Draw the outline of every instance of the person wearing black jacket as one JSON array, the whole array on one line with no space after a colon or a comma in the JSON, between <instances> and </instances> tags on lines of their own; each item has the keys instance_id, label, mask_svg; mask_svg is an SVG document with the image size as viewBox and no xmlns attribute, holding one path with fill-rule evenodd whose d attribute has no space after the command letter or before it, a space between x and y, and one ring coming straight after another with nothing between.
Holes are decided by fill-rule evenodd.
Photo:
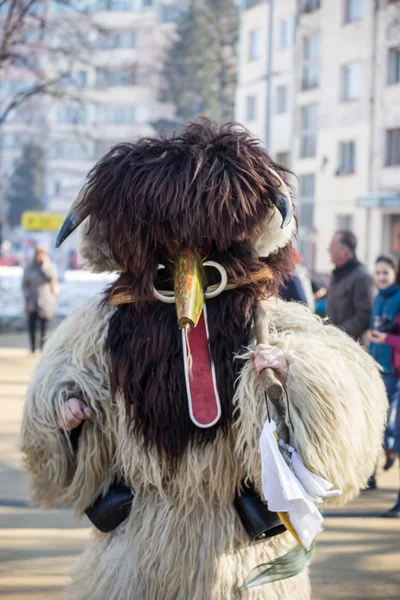
<instances>
[{"instance_id":1,"label":"person wearing black jacket","mask_svg":"<svg viewBox=\"0 0 400 600\"><path fill-rule=\"evenodd\" d=\"M327 314L331 323L339 327L356 340L360 340L368 329L372 310L373 288L373 280L365 268L358 260L356 254L357 239L351 231L337 231L333 237L329 249L332 262L336 267L333 271L327 299Z\"/></svg>"}]
</instances>

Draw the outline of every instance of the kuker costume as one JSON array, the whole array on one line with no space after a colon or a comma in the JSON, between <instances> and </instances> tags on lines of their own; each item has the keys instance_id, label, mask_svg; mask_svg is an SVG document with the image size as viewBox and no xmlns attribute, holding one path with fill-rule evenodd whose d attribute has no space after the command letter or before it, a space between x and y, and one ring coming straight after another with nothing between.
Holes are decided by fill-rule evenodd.
<instances>
[{"instance_id":1,"label":"kuker costume","mask_svg":"<svg viewBox=\"0 0 400 600\"><path fill-rule=\"evenodd\" d=\"M311 598L307 568L322 521L317 505L322 497L343 492L334 502L353 499L372 473L380 446L387 404L383 384L375 363L360 346L337 328L325 324L301 305L279 301L273 295L290 268L291 244L296 228L292 202L280 169L247 131L232 125L221 127L204 119L188 125L181 134L167 139L145 139L116 146L93 168L59 235L59 244L85 220L82 254L95 272L120 271L119 279L104 294L69 316L49 340L27 393L22 430L22 445L37 501L49 506L73 504L78 514L100 512L128 491L124 515L107 514L103 532L96 529L73 574L68 593L72 600L230 600L235 598L281 600ZM247 353L257 338L281 349L290 366L285 392L279 401L279 384L268 369L259 377ZM93 416L70 434L60 431L57 424L60 407L72 396L85 401Z\"/></svg>"}]
</instances>

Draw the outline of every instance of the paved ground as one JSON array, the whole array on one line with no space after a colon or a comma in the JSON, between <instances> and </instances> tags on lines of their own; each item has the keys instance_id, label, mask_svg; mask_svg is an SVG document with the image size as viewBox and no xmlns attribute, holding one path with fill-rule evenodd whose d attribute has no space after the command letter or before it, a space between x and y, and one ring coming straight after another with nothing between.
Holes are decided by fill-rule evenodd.
<instances>
[{"instance_id":1,"label":"paved ground","mask_svg":"<svg viewBox=\"0 0 400 600\"><path fill-rule=\"evenodd\" d=\"M29 494L26 477L21 470L18 448L18 434L22 405L21 400L36 359L24 350L25 339L23 335L6 336L0 335L0 584L0 597L9 600L60 600L69 571L76 561L89 535L88 522L77 522L69 511L43 512L36 508L27 507ZM398 481L398 468L393 468L390 472L379 477L381 489L363 493L357 501L340 511L330 512L325 522L325 530L319 537L317 555L312 570L313 600L362 600L369 599L400 600L400 522L381 519L380 514L394 503ZM1 348L6 343L8 348Z\"/></svg>"}]
</instances>

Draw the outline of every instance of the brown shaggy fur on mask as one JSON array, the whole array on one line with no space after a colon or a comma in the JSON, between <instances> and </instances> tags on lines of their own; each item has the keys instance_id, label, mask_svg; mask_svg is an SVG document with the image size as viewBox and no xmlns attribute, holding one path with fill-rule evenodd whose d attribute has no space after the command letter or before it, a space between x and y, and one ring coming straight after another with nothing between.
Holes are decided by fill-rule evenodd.
<instances>
[{"instance_id":1,"label":"brown shaggy fur on mask","mask_svg":"<svg viewBox=\"0 0 400 600\"><path fill-rule=\"evenodd\" d=\"M130 427L147 448L155 446L161 457L176 467L189 444L210 444L219 430L226 435L232 419L232 403L235 382L241 363L233 358L247 342L257 299L274 293L292 264L288 246L263 260L257 257L249 241L272 210L276 197L275 181L269 175L268 166L279 169L249 133L232 124L222 127L204 119L186 126L182 134L166 139L145 139L133 144L121 144L109 152L90 172L86 199L90 204L91 228L107 242L117 263L123 266L122 274L106 293L105 302L116 292L129 291L136 302L118 307L110 323L107 345L111 364L110 380L113 395L122 393L126 402ZM169 269L157 273L157 264L169 265L164 254L164 245L174 239L190 247L201 246L204 237L213 241L213 248L208 258L224 265L230 279L249 278L250 284L207 302L209 318L210 351L215 363L222 413L220 421L209 429L199 429L190 421L186 394L181 337L177 324L175 308L152 300L152 287L166 289L172 284ZM267 264L272 270L274 278L251 284L251 274L262 269ZM214 269L207 269L210 285L218 276Z\"/></svg>"},{"instance_id":2,"label":"brown shaggy fur on mask","mask_svg":"<svg viewBox=\"0 0 400 600\"><path fill-rule=\"evenodd\" d=\"M243 241L259 231L261 225L269 214L276 199L276 182L267 170L269 166L279 169L249 132L232 123L222 127L204 118L188 125L181 134L162 139L144 139L132 144L127 143L116 146L95 166L89 175L85 202L89 204L91 229L97 238L106 242L116 262L123 271L131 274L131 291L139 303L151 293L158 263L162 261L164 245L174 239L193 247L201 244L203 238L212 239L217 250L226 250L235 242Z\"/></svg>"},{"instance_id":3,"label":"brown shaggy fur on mask","mask_svg":"<svg viewBox=\"0 0 400 600\"><path fill-rule=\"evenodd\" d=\"M181 333L178 328L175 306L154 301L148 302L146 307L133 303L119 306L110 323L107 346L111 362L110 382L113 395L121 391L125 400L133 433L143 442L146 448L154 447L158 450L161 460L167 459L172 468L176 467L189 444L202 445L213 442L218 431L226 434L232 421L234 386L243 361L233 359L249 341L250 328L257 300L272 294L280 281L280 273L287 272L291 264L291 253L286 248L264 261L256 260L250 247L245 243L232 245L228 251L213 253L212 258L224 265L231 280L261 269L266 263L277 274L277 279L254 283L223 294L207 303L210 336L209 345L216 370L217 385L221 403L221 419L211 428L199 429L190 420L186 393ZM167 285L168 273L165 280L158 283L165 289ZM126 273L121 279L130 278Z\"/></svg>"}]
</instances>

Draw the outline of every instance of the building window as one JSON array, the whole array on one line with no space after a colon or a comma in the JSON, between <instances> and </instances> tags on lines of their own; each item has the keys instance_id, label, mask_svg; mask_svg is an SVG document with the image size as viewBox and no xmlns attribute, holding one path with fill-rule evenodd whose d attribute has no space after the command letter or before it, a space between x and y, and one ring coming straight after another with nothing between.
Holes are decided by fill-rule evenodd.
<instances>
[{"instance_id":1,"label":"building window","mask_svg":"<svg viewBox=\"0 0 400 600\"><path fill-rule=\"evenodd\" d=\"M153 6L154 2L153 0L143 0L143 8L149 8Z\"/></svg>"},{"instance_id":2,"label":"building window","mask_svg":"<svg viewBox=\"0 0 400 600\"><path fill-rule=\"evenodd\" d=\"M67 140L59 140L54 143L53 151L54 153L54 158L58 159L67 160L90 160L93 156L93 146L83 142Z\"/></svg>"},{"instance_id":3,"label":"building window","mask_svg":"<svg viewBox=\"0 0 400 600\"><path fill-rule=\"evenodd\" d=\"M80 88L86 87L87 83L87 71L76 70L74 71L67 71L62 73L61 76L60 81L62 85Z\"/></svg>"},{"instance_id":4,"label":"building window","mask_svg":"<svg viewBox=\"0 0 400 600\"><path fill-rule=\"evenodd\" d=\"M249 61L258 60L262 57L263 49L263 29L258 29L250 32L249 35L248 58Z\"/></svg>"},{"instance_id":5,"label":"building window","mask_svg":"<svg viewBox=\"0 0 400 600\"><path fill-rule=\"evenodd\" d=\"M299 175L299 200L313 200L315 195L315 174L307 174L305 175Z\"/></svg>"},{"instance_id":6,"label":"building window","mask_svg":"<svg viewBox=\"0 0 400 600\"><path fill-rule=\"evenodd\" d=\"M26 81L20 80L0 80L0 94L5 95L13 95L17 94L22 93L29 90L29 86Z\"/></svg>"},{"instance_id":7,"label":"building window","mask_svg":"<svg viewBox=\"0 0 400 600\"><path fill-rule=\"evenodd\" d=\"M314 222L314 210L315 188L315 174L307 174L299 176L299 194L298 201L299 227L308 229L309 230L313 228Z\"/></svg>"},{"instance_id":8,"label":"building window","mask_svg":"<svg viewBox=\"0 0 400 600\"><path fill-rule=\"evenodd\" d=\"M303 262L306 268L310 271L314 271L315 267L316 251L316 247L315 243L307 239L303 239L299 238L298 243L298 247L301 255L303 259Z\"/></svg>"},{"instance_id":9,"label":"building window","mask_svg":"<svg viewBox=\"0 0 400 600\"><path fill-rule=\"evenodd\" d=\"M295 21L293 17L285 19L282 19L280 23L280 48L286 48L290 47L294 43Z\"/></svg>"},{"instance_id":10,"label":"building window","mask_svg":"<svg viewBox=\"0 0 400 600\"><path fill-rule=\"evenodd\" d=\"M320 8L320 0L304 0L303 3L303 12L312 12Z\"/></svg>"},{"instance_id":11,"label":"building window","mask_svg":"<svg viewBox=\"0 0 400 600\"><path fill-rule=\"evenodd\" d=\"M276 154L276 160L277 164L286 168L290 168L290 155L288 151L284 151L286 152L280 152Z\"/></svg>"},{"instance_id":12,"label":"building window","mask_svg":"<svg viewBox=\"0 0 400 600\"><path fill-rule=\"evenodd\" d=\"M276 113L279 114L283 114L287 112L288 108L288 90L287 86L278 86L276 90Z\"/></svg>"},{"instance_id":13,"label":"building window","mask_svg":"<svg viewBox=\"0 0 400 600\"><path fill-rule=\"evenodd\" d=\"M309 89L317 87L319 83L319 66L320 44L320 38L319 33L315 33L304 38L303 43L303 68L302 89Z\"/></svg>"},{"instance_id":14,"label":"building window","mask_svg":"<svg viewBox=\"0 0 400 600\"><path fill-rule=\"evenodd\" d=\"M61 194L61 182L57 180L53 182L53 194L55 197L59 197Z\"/></svg>"},{"instance_id":15,"label":"building window","mask_svg":"<svg viewBox=\"0 0 400 600\"><path fill-rule=\"evenodd\" d=\"M52 6L55 12L80 13L88 13L93 11L96 3L92 0L75 0L74 2L70 2L65 0L53 0Z\"/></svg>"},{"instance_id":16,"label":"building window","mask_svg":"<svg viewBox=\"0 0 400 600\"><path fill-rule=\"evenodd\" d=\"M184 10L182 6L168 5L161 5L161 21L165 23L176 23L180 19L182 15Z\"/></svg>"},{"instance_id":17,"label":"building window","mask_svg":"<svg viewBox=\"0 0 400 600\"><path fill-rule=\"evenodd\" d=\"M133 48L136 46L137 38L137 33L134 31L108 31L101 35L99 39L99 47L102 49L122 49Z\"/></svg>"},{"instance_id":18,"label":"building window","mask_svg":"<svg viewBox=\"0 0 400 600\"><path fill-rule=\"evenodd\" d=\"M338 169L336 174L339 175L350 174L355 172L355 165L356 145L354 141L340 143L339 148L339 164Z\"/></svg>"},{"instance_id":19,"label":"building window","mask_svg":"<svg viewBox=\"0 0 400 600\"><path fill-rule=\"evenodd\" d=\"M299 199L298 208L298 216L299 228L303 228L308 230L312 230L314 225L314 202L302 202L301 203Z\"/></svg>"},{"instance_id":20,"label":"building window","mask_svg":"<svg viewBox=\"0 0 400 600\"><path fill-rule=\"evenodd\" d=\"M137 0L98 0L97 10L104 11L111 11L122 12L129 11L136 12L141 9L141 3Z\"/></svg>"},{"instance_id":21,"label":"building window","mask_svg":"<svg viewBox=\"0 0 400 600\"><path fill-rule=\"evenodd\" d=\"M300 124L301 129L300 134L300 158L314 157L316 154L316 142L317 124L318 104L312 104L301 107Z\"/></svg>"},{"instance_id":22,"label":"building window","mask_svg":"<svg viewBox=\"0 0 400 600\"><path fill-rule=\"evenodd\" d=\"M86 107L82 106L62 105L57 108L57 122L63 124L82 124L86 122Z\"/></svg>"},{"instance_id":23,"label":"building window","mask_svg":"<svg viewBox=\"0 0 400 600\"><path fill-rule=\"evenodd\" d=\"M120 140L115 139L113 140L108 140L100 139L102 140L97 140L95 146L95 157L99 157L103 155L107 152L113 147L120 143Z\"/></svg>"},{"instance_id":24,"label":"building window","mask_svg":"<svg viewBox=\"0 0 400 600\"><path fill-rule=\"evenodd\" d=\"M27 4L27 5L24 9L25 12L26 10L26 14L38 16L43 16L46 12L46 4L43 2L31 2Z\"/></svg>"},{"instance_id":25,"label":"building window","mask_svg":"<svg viewBox=\"0 0 400 600\"><path fill-rule=\"evenodd\" d=\"M353 215L337 215L336 218L336 231L353 231L354 227L354 219Z\"/></svg>"},{"instance_id":26,"label":"building window","mask_svg":"<svg viewBox=\"0 0 400 600\"><path fill-rule=\"evenodd\" d=\"M24 146L29 141L23 139L23 138L14 134L3 134L0 138L0 150L22 150Z\"/></svg>"},{"instance_id":27,"label":"building window","mask_svg":"<svg viewBox=\"0 0 400 600\"><path fill-rule=\"evenodd\" d=\"M56 12L75 12L73 11L77 9L69 3L62 0L54 0L52 4L53 10Z\"/></svg>"},{"instance_id":28,"label":"building window","mask_svg":"<svg viewBox=\"0 0 400 600\"><path fill-rule=\"evenodd\" d=\"M363 0L346 0L345 7L345 21L350 22L358 20L362 18L363 6Z\"/></svg>"},{"instance_id":29,"label":"building window","mask_svg":"<svg viewBox=\"0 0 400 600\"><path fill-rule=\"evenodd\" d=\"M245 0L245 9L247 9L262 3L263 0Z\"/></svg>"},{"instance_id":30,"label":"building window","mask_svg":"<svg viewBox=\"0 0 400 600\"><path fill-rule=\"evenodd\" d=\"M250 122L254 121L256 120L257 104L257 100L256 96L247 96L246 101L246 120Z\"/></svg>"},{"instance_id":31,"label":"building window","mask_svg":"<svg viewBox=\"0 0 400 600\"><path fill-rule=\"evenodd\" d=\"M353 63L342 67L342 101L348 101L360 99L361 95L361 83L362 67L360 63Z\"/></svg>"},{"instance_id":32,"label":"building window","mask_svg":"<svg viewBox=\"0 0 400 600\"><path fill-rule=\"evenodd\" d=\"M400 48L393 48L389 49L388 56L388 84L392 85L400 83Z\"/></svg>"},{"instance_id":33,"label":"building window","mask_svg":"<svg viewBox=\"0 0 400 600\"><path fill-rule=\"evenodd\" d=\"M103 106L98 109L98 118L101 123L118 125L131 124L136 123L136 111L135 107L127 106Z\"/></svg>"},{"instance_id":34,"label":"building window","mask_svg":"<svg viewBox=\"0 0 400 600\"><path fill-rule=\"evenodd\" d=\"M40 28L35 29L24 29L21 33L21 42L28 43L35 43L43 41L44 37L44 31Z\"/></svg>"},{"instance_id":35,"label":"building window","mask_svg":"<svg viewBox=\"0 0 400 600\"><path fill-rule=\"evenodd\" d=\"M116 87L134 85L137 81L135 69L123 69L121 70L102 70L97 73L97 86L102 87Z\"/></svg>"},{"instance_id":36,"label":"building window","mask_svg":"<svg viewBox=\"0 0 400 600\"><path fill-rule=\"evenodd\" d=\"M400 257L400 217L397 215L391 215L389 224L390 230L390 253L395 256Z\"/></svg>"},{"instance_id":37,"label":"building window","mask_svg":"<svg viewBox=\"0 0 400 600\"><path fill-rule=\"evenodd\" d=\"M386 160L385 162L386 166L395 166L400 165L400 128L385 131L386 133Z\"/></svg>"}]
</instances>

